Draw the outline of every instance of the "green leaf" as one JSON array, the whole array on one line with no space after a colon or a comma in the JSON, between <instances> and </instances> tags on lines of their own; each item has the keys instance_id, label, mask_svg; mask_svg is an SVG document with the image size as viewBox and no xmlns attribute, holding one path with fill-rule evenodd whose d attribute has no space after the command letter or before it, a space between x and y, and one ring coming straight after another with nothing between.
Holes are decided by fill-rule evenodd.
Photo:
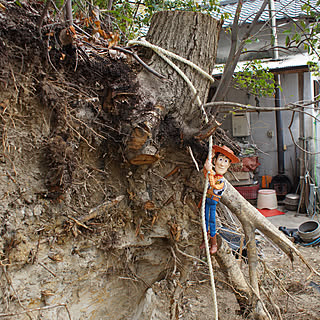
<instances>
[{"instance_id":1,"label":"green leaf","mask_svg":"<svg viewBox=\"0 0 320 320\"><path fill-rule=\"evenodd\" d=\"M291 34L292 32L291 28L287 30L285 30L281 33L286 34Z\"/></svg>"},{"instance_id":2,"label":"green leaf","mask_svg":"<svg viewBox=\"0 0 320 320\"><path fill-rule=\"evenodd\" d=\"M288 46L289 46L290 40L290 38L291 37L287 36L285 41L285 45Z\"/></svg>"}]
</instances>

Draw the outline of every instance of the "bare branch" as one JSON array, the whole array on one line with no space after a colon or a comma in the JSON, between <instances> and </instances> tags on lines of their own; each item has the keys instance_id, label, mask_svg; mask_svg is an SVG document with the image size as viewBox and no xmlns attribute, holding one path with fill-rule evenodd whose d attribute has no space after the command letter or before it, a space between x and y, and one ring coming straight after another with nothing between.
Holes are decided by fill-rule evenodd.
<instances>
[{"instance_id":1,"label":"bare branch","mask_svg":"<svg viewBox=\"0 0 320 320\"><path fill-rule=\"evenodd\" d=\"M289 131L292 141L297 148L305 153L312 155L320 154L320 152L311 152L301 147L295 142L291 127L293 123L295 112L303 113L312 118L317 122L320 122L320 120L315 116L301 109L307 106L316 103L313 101L307 102L304 104L292 103L285 105L287 106L276 108L278 107L258 107L232 102L215 101L217 102L210 102L203 105L204 108L215 107L220 108L221 106L226 107L232 108L232 112L238 111L249 110L253 110L259 112L283 111L293 111L291 121L288 127Z\"/></svg>"},{"instance_id":2,"label":"bare branch","mask_svg":"<svg viewBox=\"0 0 320 320\"><path fill-rule=\"evenodd\" d=\"M238 28L239 28L237 16L239 10L241 11L242 6L239 1L235 18L234 23L232 29L232 41L230 50L228 58L221 81L218 87L215 95L213 99L215 101L221 101L225 96L227 92L232 79L233 74L238 61L247 39L249 38L251 33L253 29L256 25L268 2L268 0L264 0L264 1L259 11L256 15L252 23L242 39L242 41L237 49ZM217 110L215 113L219 112Z\"/></svg>"},{"instance_id":3,"label":"bare branch","mask_svg":"<svg viewBox=\"0 0 320 320\"><path fill-rule=\"evenodd\" d=\"M73 21L72 8L72 0L66 0L65 14L65 18L67 26L69 26L73 25Z\"/></svg>"},{"instance_id":4,"label":"bare branch","mask_svg":"<svg viewBox=\"0 0 320 320\"><path fill-rule=\"evenodd\" d=\"M130 50L116 46L113 46L112 48L119 51L132 55L140 64L150 72L156 76L161 79L165 79L168 81L169 81L166 77L157 72L150 67L135 53Z\"/></svg>"}]
</instances>

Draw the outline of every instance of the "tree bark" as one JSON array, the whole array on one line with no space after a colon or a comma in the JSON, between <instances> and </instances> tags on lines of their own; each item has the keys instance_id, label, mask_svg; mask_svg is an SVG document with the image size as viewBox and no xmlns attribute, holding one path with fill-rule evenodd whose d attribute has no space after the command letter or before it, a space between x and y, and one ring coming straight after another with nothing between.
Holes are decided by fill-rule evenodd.
<instances>
[{"instance_id":1,"label":"tree bark","mask_svg":"<svg viewBox=\"0 0 320 320\"><path fill-rule=\"evenodd\" d=\"M167 80L159 79L145 69L138 73L137 78L139 85L139 95L141 99L139 106L128 115L129 133L129 138L126 144L127 148L126 155L132 163L139 164L139 156L144 154L145 147L152 145L156 138L161 120L166 116L173 120L173 124L187 138L192 136L199 131L204 118L201 110L194 95L187 84L170 65L152 51L148 63L150 67L165 76ZM151 22L151 26L147 35L147 41L155 45L172 52L194 63L206 72L210 74L213 68L216 56L218 37L220 31L221 23L208 15L197 12L190 12L164 11L154 15ZM211 81L191 67L179 61L172 60L185 74L195 87L201 101L205 102Z\"/></svg>"}]
</instances>

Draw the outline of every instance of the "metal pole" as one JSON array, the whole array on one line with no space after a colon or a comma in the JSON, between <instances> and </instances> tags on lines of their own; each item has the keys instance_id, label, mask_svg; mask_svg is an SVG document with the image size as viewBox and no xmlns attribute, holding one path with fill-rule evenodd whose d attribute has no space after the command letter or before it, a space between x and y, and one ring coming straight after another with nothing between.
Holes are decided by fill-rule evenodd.
<instances>
[{"instance_id":1,"label":"metal pole","mask_svg":"<svg viewBox=\"0 0 320 320\"><path fill-rule=\"evenodd\" d=\"M278 41L277 35L276 18L276 13L275 9L274 0L269 0L269 14L271 26L271 42L273 57L273 59L277 60L279 58Z\"/></svg>"}]
</instances>

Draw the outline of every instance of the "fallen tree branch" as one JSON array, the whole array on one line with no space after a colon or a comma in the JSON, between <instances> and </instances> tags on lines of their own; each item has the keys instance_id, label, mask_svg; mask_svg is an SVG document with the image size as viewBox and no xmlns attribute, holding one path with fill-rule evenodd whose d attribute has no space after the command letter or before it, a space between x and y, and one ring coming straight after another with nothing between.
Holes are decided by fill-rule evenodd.
<instances>
[{"instance_id":1,"label":"fallen tree branch","mask_svg":"<svg viewBox=\"0 0 320 320\"><path fill-rule=\"evenodd\" d=\"M233 186L226 180L227 187L221 198L221 202L229 208L237 217L241 223L244 229L248 227L248 225L255 230L258 229L283 251L288 257L292 262L294 258L294 254L306 265L311 272L320 277L320 273L314 269L301 253L286 236L282 233L251 204L247 200L242 197L239 192L235 190ZM250 268L250 262L249 265Z\"/></svg>"}]
</instances>

